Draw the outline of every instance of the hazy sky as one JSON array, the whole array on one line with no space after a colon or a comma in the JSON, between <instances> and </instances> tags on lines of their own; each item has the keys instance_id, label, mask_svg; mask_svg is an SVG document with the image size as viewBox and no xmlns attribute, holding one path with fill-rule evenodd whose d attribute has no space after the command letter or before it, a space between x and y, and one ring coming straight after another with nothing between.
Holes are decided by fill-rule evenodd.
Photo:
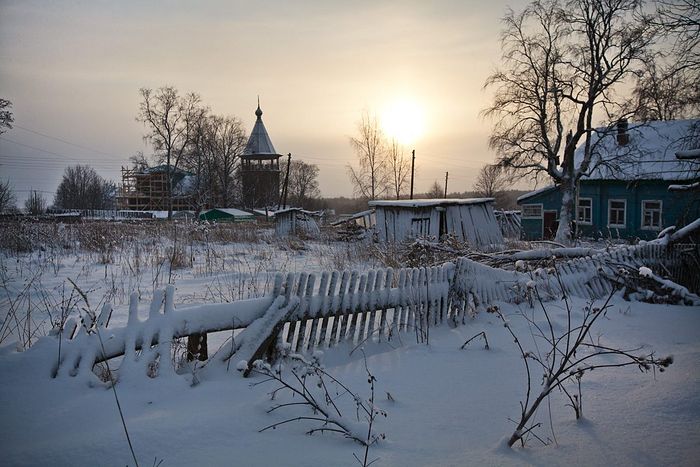
<instances>
[{"instance_id":1,"label":"hazy sky","mask_svg":"<svg viewBox=\"0 0 700 467\"><path fill-rule=\"evenodd\" d=\"M196 91L216 114L238 116L250 131L255 120L256 95L260 95L263 119L278 152L318 165L323 196L352 195L345 166L357 160L348 142L365 107L381 116L400 102L419 113L423 128L420 137L409 145L417 151L416 191L426 191L434 180L444 181L444 171L450 171L450 191L468 191L480 167L495 157L486 144L491 124L478 115L491 99L481 86L500 59L500 20L509 4L517 9L523 1L303 1L85 1L79 2L0 1L0 96L12 100L16 127L0 137L0 179L11 179L21 202L30 188L44 190L50 202L66 165L89 162L103 176L120 182L120 166L128 164L128 157L138 151L152 152L143 141L144 126L135 121L141 87L176 86L181 92Z\"/></svg>"}]
</instances>

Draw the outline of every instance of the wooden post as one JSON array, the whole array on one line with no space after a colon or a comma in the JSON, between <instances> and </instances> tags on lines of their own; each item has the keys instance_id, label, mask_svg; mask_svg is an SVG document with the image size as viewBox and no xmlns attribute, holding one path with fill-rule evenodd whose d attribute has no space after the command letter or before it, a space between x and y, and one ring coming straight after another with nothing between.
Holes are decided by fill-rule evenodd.
<instances>
[{"instance_id":1,"label":"wooden post","mask_svg":"<svg viewBox=\"0 0 700 467\"><path fill-rule=\"evenodd\" d=\"M412 159L411 172L410 193L410 197L411 201L413 199L414 183L414 175L415 155L415 149L413 149L412 152Z\"/></svg>"},{"instance_id":2,"label":"wooden post","mask_svg":"<svg viewBox=\"0 0 700 467\"><path fill-rule=\"evenodd\" d=\"M448 172L446 172L445 179L444 194L444 198L447 198L448 188Z\"/></svg>"},{"instance_id":3,"label":"wooden post","mask_svg":"<svg viewBox=\"0 0 700 467\"><path fill-rule=\"evenodd\" d=\"M282 197L282 205L281 209L285 209L287 204L288 188L288 184L290 171L291 161L291 153L288 153L288 158L286 172L285 180L283 188Z\"/></svg>"}]
</instances>

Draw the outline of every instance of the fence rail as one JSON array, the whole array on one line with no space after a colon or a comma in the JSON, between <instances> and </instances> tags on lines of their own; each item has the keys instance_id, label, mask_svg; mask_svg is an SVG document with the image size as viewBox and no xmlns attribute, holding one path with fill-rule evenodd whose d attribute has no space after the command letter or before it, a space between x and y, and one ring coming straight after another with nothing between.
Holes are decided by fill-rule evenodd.
<instances>
[{"instance_id":1,"label":"fence rail","mask_svg":"<svg viewBox=\"0 0 700 467\"><path fill-rule=\"evenodd\" d=\"M497 301L514 302L532 301L534 289L544 299L559 297L564 294L587 298L599 298L609 293L613 286L608 279L622 267L631 268L646 266L675 278L690 277L698 283L698 245L662 245L651 243L634 247L622 247L588 257L572 259L558 264L554 273L546 268L524 271L509 271L492 267L464 258L435 267L372 270L362 273L355 271L335 271L316 274L276 274L272 293L262 298L220 304L174 307L174 288L170 286L154 294L146 321L139 320L137 294L131 294L126 327L106 329L113 310L107 303L97 316L85 315L80 322L73 318L54 333L64 344L52 372L52 376L78 376L94 379L93 368L95 364L124 355L119 372L120 378L133 373L133 368L150 375L174 372L169 362L174 339L219 331L243 329L228 348L221 350L209 361L230 365L230 360L250 362L266 356L270 349L283 348L293 352L306 352L347 342L355 343L370 339L380 341L398 333L413 332L419 341L428 338L431 327L449 320L454 324L464 323L466 313Z\"/></svg>"}]
</instances>

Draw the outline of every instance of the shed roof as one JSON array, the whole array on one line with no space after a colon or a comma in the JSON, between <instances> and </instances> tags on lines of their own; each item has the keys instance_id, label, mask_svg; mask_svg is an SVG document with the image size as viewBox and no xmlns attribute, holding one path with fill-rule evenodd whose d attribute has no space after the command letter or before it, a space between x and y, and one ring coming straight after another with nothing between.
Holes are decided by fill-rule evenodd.
<instances>
[{"instance_id":1,"label":"shed roof","mask_svg":"<svg viewBox=\"0 0 700 467\"><path fill-rule=\"evenodd\" d=\"M632 180L643 179L684 180L697 178L698 163L691 160L677 160L675 153L684 149L692 142L693 133L700 131L700 118L691 120L657 121L642 123L628 123L629 143L624 145L617 144L617 131L608 131L604 134L593 133L591 141L593 146L593 154L590 172L582 177L591 180ZM580 166L584 153L583 143L575 152L576 167Z\"/></svg>"},{"instance_id":2,"label":"shed roof","mask_svg":"<svg viewBox=\"0 0 700 467\"><path fill-rule=\"evenodd\" d=\"M262 117L263 113L258 102L258 106L255 112L256 117L256 121L250 135L242 156L267 155L278 155L271 141L261 117Z\"/></svg>"},{"instance_id":3,"label":"shed roof","mask_svg":"<svg viewBox=\"0 0 700 467\"><path fill-rule=\"evenodd\" d=\"M233 217L254 217L252 213L245 211L233 208L213 208L202 212L202 215L214 211L218 211L229 215Z\"/></svg>"},{"instance_id":4,"label":"shed roof","mask_svg":"<svg viewBox=\"0 0 700 467\"><path fill-rule=\"evenodd\" d=\"M300 212L309 215L321 217L323 213L319 211L309 211L304 209L300 207L290 207L282 209L273 212L276 216L277 215L293 212Z\"/></svg>"},{"instance_id":5,"label":"shed roof","mask_svg":"<svg viewBox=\"0 0 700 467\"><path fill-rule=\"evenodd\" d=\"M369 201L369 206L376 207L388 207L411 208L432 207L454 205L466 205L483 204L495 201L495 198L472 198L458 199L436 198L434 199L400 200L377 200Z\"/></svg>"}]
</instances>

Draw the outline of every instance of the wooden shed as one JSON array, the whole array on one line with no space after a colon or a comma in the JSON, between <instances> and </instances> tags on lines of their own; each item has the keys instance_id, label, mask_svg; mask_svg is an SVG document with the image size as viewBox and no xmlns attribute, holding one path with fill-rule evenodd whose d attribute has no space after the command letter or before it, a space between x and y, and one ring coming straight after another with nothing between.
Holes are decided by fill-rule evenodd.
<instances>
[{"instance_id":1,"label":"wooden shed","mask_svg":"<svg viewBox=\"0 0 700 467\"><path fill-rule=\"evenodd\" d=\"M301 235L312 238L317 238L320 234L320 229L316 219L320 217L319 213L304 210L300 208L288 208L275 212L275 231L278 236Z\"/></svg>"},{"instance_id":2,"label":"wooden shed","mask_svg":"<svg viewBox=\"0 0 700 467\"><path fill-rule=\"evenodd\" d=\"M376 209L376 231L379 242L398 242L421 237L441 238L445 235L451 235L461 241L467 242L476 249L485 250L495 250L502 246L503 238L493 210L493 198L473 198L469 199L432 199L410 200L372 200L368 204Z\"/></svg>"},{"instance_id":3,"label":"wooden shed","mask_svg":"<svg viewBox=\"0 0 700 467\"><path fill-rule=\"evenodd\" d=\"M247 222L254 221L255 217L252 213L234 208L213 208L202 212L199 217L200 220L223 222Z\"/></svg>"}]
</instances>

